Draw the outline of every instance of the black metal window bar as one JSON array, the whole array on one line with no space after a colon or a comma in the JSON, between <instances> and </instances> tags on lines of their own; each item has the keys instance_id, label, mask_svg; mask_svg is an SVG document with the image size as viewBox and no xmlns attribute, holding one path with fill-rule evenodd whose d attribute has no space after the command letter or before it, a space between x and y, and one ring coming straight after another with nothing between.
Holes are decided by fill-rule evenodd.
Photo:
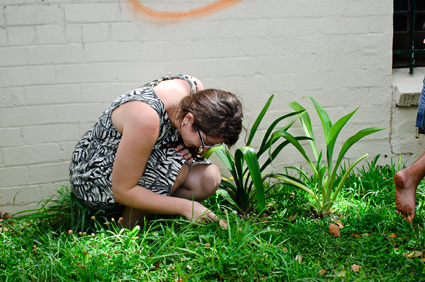
<instances>
[{"instance_id":1,"label":"black metal window bar","mask_svg":"<svg viewBox=\"0 0 425 282\"><path fill-rule=\"evenodd\" d=\"M393 25L394 29L393 46L393 68L404 68L409 67L409 73L413 74L415 66L425 66L425 46L424 42L425 36L425 0L394 0L394 4Z\"/></svg>"}]
</instances>

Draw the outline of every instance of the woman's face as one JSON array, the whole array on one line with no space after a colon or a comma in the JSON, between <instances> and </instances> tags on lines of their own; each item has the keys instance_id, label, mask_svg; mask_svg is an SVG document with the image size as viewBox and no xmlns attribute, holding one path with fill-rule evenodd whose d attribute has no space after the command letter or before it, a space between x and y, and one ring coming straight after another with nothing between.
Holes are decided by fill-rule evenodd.
<instances>
[{"instance_id":1,"label":"woman's face","mask_svg":"<svg viewBox=\"0 0 425 282\"><path fill-rule=\"evenodd\" d=\"M201 131L199 131L194 129L192 124L191 124L184 127L181 132L180 131L184 143L186 147L193 147L200 148L205 152L207 152L211 147L221 145L224 141L224 139L218 138L213 138L206 135Z\"/></svg>"},{"instance_id":2,"label":"woman's face","mask_svg":"<svg viewBox=\"0 0 425 282\"><path fill-rule=\"evenodd\" d=\"M208 136L201 131L194 129L193 124L193 115L187 114L183 121L180 129L180 133L182 137L184 143L186 147L192 147L201 148L205 152L209 150L213 146L222 144L224 141L224 139L218 138L213 138Z\"/></svg>"}]
</instances>

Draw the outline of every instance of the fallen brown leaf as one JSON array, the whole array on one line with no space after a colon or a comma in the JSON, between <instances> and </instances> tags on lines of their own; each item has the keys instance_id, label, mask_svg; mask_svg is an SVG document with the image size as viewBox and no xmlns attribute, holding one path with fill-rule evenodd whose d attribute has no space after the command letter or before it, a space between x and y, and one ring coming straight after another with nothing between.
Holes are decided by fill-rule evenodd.
<instances>
[{"instance_id":1,"label":"fallen brown leaf","mask_svg":"<svg viewBox=\"0 0 425 282\"><path fill-rule=\"evenodd\" d=\"M290 222L294 222L297 216L296 214L287 218Z\"/></svg>"},{"instance_id":2,"label":"fallen brown leaf","mask_svg":"<svg viewBox=\"0 0 425 282\"><path fill-rule=\"evenodd\" d=\"M425 263L425 258L422 258L420 259L422 263Z\"/></svg>"},{"instance_id":3,"label":"fallen brown leaf","mask_svg":"<svg viewBox=\"0 0 425 282\"><path fill-rule=\"evenodd\" d=\"M5 220L9 220L11 218L11 214L9 213L4 213L3 216L4 221Z\"/></svg>"},{"instance_id":4,"label":"fallen brown leaf","mask_svg":"<svg viewBox=\"0 0 425 282\"><path fill-rule=\"evenodd\" d=\"M329 223L329 227L330 233L336 237L340 237L340 229L338 225L331 223Z\"/></svg>"},{"instance_id":5,"label":"fallen brown leaf","mask_svg":"<svg viewBox=\"0 0 425 282\"><path fill-rule=\"evenodd\" d=\"M415 258L421 257L423 255L423 251L416 251L414 255Z\"/></svg>"},{"instance_id":6,"label":"fallen brown leaf","mask_svg":"<svg viewBox=\"0 0 425 282\"><path fill-rule=\"evenodd\" d=\"M359 273L359 271L361 267L361 266L354 264L352 266L352 270L357 273L358 271Z\"/></svg>"},{"instance_id":7,"label":"fallen brown leaf","mask_svg":"<svg viewBox=\"0 0 425 282\"><path fill-rule=\"evenodd\" d=\"M228 224L226 220L222 219L219 220L219 225L222 229L226 229L228 228Z\"/></svg>"},{"instance_id":8,"label":"fallen brown leaf","mask_svg":"<svg viewBox=\"0 0 425 282\"><path fill-rule=\"evenodd\" d=\"M390 234L390 238L394 238L397 237L396 234L392 233Z\"/></svg>"},{"instance_id":9,"label":"fallen brown leaf","mask_svg":"<svg viewBox=\"0 0 425 282\"><path fill-rule=\"evenodd\" d=\"M362 237L358 234L352 234L351 236L355 238L359 238Z\"/></svg>"},{"instance_id":10,"label":"fallen brown leaf","mask_svg":"<svg viewBox=\"0 0 425 282\"><path fill-rule=\"evenodd\" d=\"M346 271L345 270L338 272L336 275L336 277L345 277L346 275Z\"/></svg>"},{"instance_id":11,"label":"fallen brown leaf","mask_svg":"<svg viewBox=\"0 0 425 282\"><path fill-rule=\"evenodd\" d=\"M161 265L161 261L158 261L154 263L154 265L153 269L160 269L163 268L159 265Z\"/></svg>"},{"instance_id":12,"label":"fallen brown leaf","mask_svg":"<svg viewBox=\"0 0 425 282\"><path fill-rule=\"evenodd\" d=\"M183 277L179 277L177 278L173 281L178 282L184 282L189 280L187 278L186 281Z\"/></svg>"},{"instance_id":13,"label":"fallen brown leaf","mask_svg":"<svg viewBox=\"0 0 425 282\"><path fill-rule=\"evenodd\" d=\"M408 255L409 258L414 257L412 258L417 258L423 255L423 252L421 251L416 251L414 252L413 252L409 254Z\"/></svg>"},{"instance_id":14,"label":"fallen brown leaf","mask_svg":"<svg viewBox=\"0 0 425 282\"><path fill-rule=\"evenodd\" d=\"M297 260L300 264L302 262L303 258L301 255L297 255L295 258L295 260Z\"/></svg>"},{"instance_id":15,"label":"fallen brown leaf","mask_svg":"<svg viewBox=\"0 0 425 282\"><path fill-rule=\"evenodd\" d=\"M333 219L333 220L339 227L339 228L343 229L341 228L345 228L344 227L343 223L339 220L337 219Z\"/></svg>"},{"instance_id":16,"label":"fallen brown leaf","mask_svg":"<svg viewBox=\"0 0 425 282\"><path fill-rule=\"evenodd\" d=\"M268 216L266 215L264 215L261 219L261 221L265 221L269 220Z\"/></svg>"},{"instance_id":17,"label":"fallen brown leaf","mask_svg":"<svg viewBox=\"0 0 425 282\"><path fill-rule=\"evenodd\" d=\"M362 236L363 237L369 236L369 234L367 233L363 233Z\"/></svg>"},{"instance_id":18,"label":"fallen brown leaf","mask_svg":"<svg viewBox=\"0 0 425 282\"><path fill-rule=\"evenodd\" d=\"M283 246L283 251L286 252L288 252L288 249L284 247Z\"/></svg>"},{"instance_id":19,"label":"fallen brown leaf","mask_svg":"<svg viewBox=\"0 0 425 282\"><path fill-rule=\"evenodd\" d=\"M318 273L323 276L324 275L326 274L326 270L319 270L319 272Z\"/></svg>"}]
</instances>

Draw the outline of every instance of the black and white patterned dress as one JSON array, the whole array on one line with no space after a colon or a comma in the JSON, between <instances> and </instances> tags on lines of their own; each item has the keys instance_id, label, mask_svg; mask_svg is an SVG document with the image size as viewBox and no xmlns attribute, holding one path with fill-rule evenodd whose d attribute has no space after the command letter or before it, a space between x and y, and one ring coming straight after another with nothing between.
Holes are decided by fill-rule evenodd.
<instances>
[{"instance_id":1,"label":"black and white patterned dress","mask_svg":"<svg viewBox=\"0 0 425 282\"><path fill-rule=\"evenodd\" d=\"M186 160L180 156L180 152L175 152L174 148L165 148L166 143L179 141L179 131L172 126L163 103L155 93L153 87L164 80L173 79L182 79L188 82L191 88L191 94L197 91L196 81L189 76L179 74L164 77L154 80L137 89L126 93L117 98L103 113L93 127L88 130L77 144L73 153L70 165L70 177L71 189L78 199L88 207L106 210L111 210L124 207L113 199L111 175L117 149L122 135L113 125L111 119L112 110L129 101L141 101L146 103L156 110L160 119L160 130L159 137L151 153L142 176L138 182L139 185L161 195L169 195L171 189L179 172ZM201 163L212 163L207 160Z\"/></svg>"}]
</instances>

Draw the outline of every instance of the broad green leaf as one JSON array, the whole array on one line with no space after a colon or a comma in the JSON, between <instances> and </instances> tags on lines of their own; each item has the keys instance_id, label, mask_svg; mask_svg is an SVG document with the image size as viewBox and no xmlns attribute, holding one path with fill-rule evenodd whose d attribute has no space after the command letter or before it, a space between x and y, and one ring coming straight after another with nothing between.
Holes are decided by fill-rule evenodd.
<instances>
[{"instance_id":1,"label":"broad green leaf","mask_svg":"<svg viewBox=\"0 0 425 282\"><path fill-rule=\"evenodd\" d=\"M221 146L211 148L206 152L204 152L203 156L207 159L209 159L210 156L218 150L226 150L225 146L223 145L219 145Z\"/></svg>"},{"instance_id":2,"label":"broad green leaf","mask_svg":"<svg viewBox=\"0 0 425 282\"><path fill-rule=\"evenodd\" d=\"M227 190L223 189L219 189L215 192L218 194L234 206L238 207L237 206L237 205L234 200L234 196L230 195L230 194Z\"/></svg>"},{"instance_id":3,"label":"broad green leaf","mask_svg":"<svg viewBox=\"0 0 425 282\"><path fill-rule=\"evenodd\" d=\"M293 166L287 166L284 168L288 169L292 169L296 171L306 179L309 179L308 175L301 169Z\"/></svg>"},{"instance_id":4,"label":"broad green leaf","mask_svg":"<svg viewBox=\"0 0 425 282\"><path fill-rule=\"evenodd\" d=\"M358 109L359 107L355 109L355 110L341 118L330 128L327 143L327 153L328 171L332 172L332 162L334 147L338 136L340 132L345 125Z\"/></svg>"},{"instance_id":5,"label":"broad green leaf","mask_svg":"<svg viewBox=\"0 0 425 282\"><path fill-rule=\"evenodd\" d=\"M359 131L348 139L346 141L343 145L341 149L336 163L332 173L332 177L330 178L334 179L336 174L336 171L349 148L361 139L371 134L386 129L382 127L372 127L370 128L364 129Z\"/></svg>"},{"instance_id":6,"label":"broad green leaf","mask_svg":"<svg viewBox=\"0 0 425 282\"><path fill-rule=\"evenodd\" d=\"M269 140L267 140L269 137L271 132L277 124L280 121L285 118L293 116L299 114L299 112L295 112L288 114L276 119L268 129L264 137L261 145L257 153L257 159L259 159L262 154L271 146L277 141L277 139L273 141ZM281 130L288 130L295 122L298 118L296 118L291 121L288 125L284 126ZM243 173L247 173L247 167ZM268 167L269 164L264 165Z\"/></svg>"},{"instance_id":7,"label":"broad green leaf","mask_svg":"<svg viewBox=\"0 0 425 282\"><path fill-rule=\"evenodd\" d=\"M273 139L271 138L267 140L263 139L264 144L262 144L257 153L257 158L261 158L259 157L266 151L276 142L277 142L277 139ZM279 129L279 131L287 131L295 122L299 117L298 115L298 117L294 119L287 125ZM270 135L266 137L268 138ZM311 138L308 139L311 140Z\"/></svg>"},{"instance_id":8,"label":"broad green leaf","mask_svg":"<svg viewBox=\"0 0 425 282\"><path fill-rule=\"evenodd\" d=\"M267 160L265 161L261 167L260 171L263 172L265 168L272 163L272 160L275 159L282 149L290 143L287 139L286 141L284 141L276 147L276 148L271 154ZM311 140L311 138L303 136L298 136L294 138L297 140ZM277 139L276 140L277 142Z\"/></svg>"},{"instance_id":9,"label":"broad green leaf","mask_svg":"<svg viewBox=\"0 0 425 282\"><path fill-rule=\"evenodd\" d=\"M317 161L318 157L318 149L316 144L312 127L310 117L308 113L305 108L300 105L300 104L296 102L293 102L288 104L290 107L296 111L304 111L306 112L301 115L299 115L301 123L303 127L305 134L312 139L309 143L314 155L314 156Z\"/></svg>"},{"instance_id":10,"label":"broad green leaf","mask_svg":"<svg viewBox=\"0 0 425 282\"><path fill-rule=\"evenodd\" d=\"M341 189L345 181L349 175L352 169L362 160L368 156L368 154L366 154L364 155L351 164L347 170L344 174L333 195L332 196L332 201L336 201L335 200ZM336 171L336 168L335 169Z\"/></svg>"},{"instance_id":11,"label":"broad green leaf","mask_svg":"<svg viewBox=\"0 0 425 282\"><path fill-rule=\"evenodd\" d=\"M232 157L223 145L210 149L214 149L210 155L213 153L216 153L225 165L226 167L229 171L234 179L234 182L236 186L236 188L240 190L240 185L239 185L242 180L241 179L243 175L242 174L238 175L236 170L235 169L234 162Z\"/></svg>"},{"instance_id":12,"label":"broad green leaf","mask_svg":"<svg viewBox=\"0 0 425 282\"><path fill-rule=\"evenodd\" d=\"M323 179L326 172L326 166L322 165L323 164L318 164L318 172L317 176L318 186L320 193L325 196L325 187L323 186L326 184L322 182L324 182Z\"/></svg>"},{"instance_id":13,"label":"broad green leaf","mask_svg":"<svg viewBox=\"0 0 425 282\"><path fill-rule=\"evenodd\" d=\"M235 173L238 177L238 180L235 179L236 185L241 193L244 193L245 188L243 184L243 174L244 176L243 170L244 162L245 162L243 154L238 154L239 151L244 149L243 148L245 147L238 149L236 149L235 154L235 158L234 162L235 166Z\"/></svg>"},{"instance_id":14,"label":"broad green leaf","mask_svg":"<svg viewBox=\"0 0 425 282\"><path fill-rule=\"evenodd\" d=\"M226 199L231 197L229 195L228 193L225 189L218 189L216 192L216 193Z\"/></svg>"},{"instance_id":15,"label":"broad green leaf","mask_svg":"<svg viewBox=\"0 0 425 282\"><path fill-rule=\"evenodd\" d=\"M326 143L328 143L328 137L331 126L332 128L332 123L327 113L324 109L315 99L310 96L307 97L313 102L313 103L321 121L324 132Z\"/></svg>"},{"instance_id":16,"label":"broad green leaf","mask_svg":"<svg viewBox=\"0 0 425 282\"><path fill-rule=\"evenodd\" d=\"M232 157L229 153L224 146L225 145L220 145L220 146L213 148L209 149L205 157L208 158L214 153L216 153L229 171L231 171L235 169L233 167L234 163Z\"/></svg>"},{"instance_id":17,"label":"broad green leaf","mask_svg":"<svg viewBox=\"0 0 425 282\"><path fill-rule=\"evenodd\" d=\"M266 146L265 145L271 133L279 122L282 120L295 115L301 115L301 114L306 111L296 111L298 112L293 112L280 117L273 122L268 128L263 138L262 143L261 143L259 152L257 153L257 157L267 150ZM285 129L286 130L287 130L294 124L297 119L293 119L289 124L284 127ZM261 153L261 149L263 149L262 151Z\"/></svg>"},{"instance_id":18,"label":"broad green leaf","mask_svg":"<svg viewBox=\"0 0 425 282\"><path fill-rule=\"evenodd\" d=\"M301 182L287 175L279 174L274 174L269 177L274 178L283 181L286 183L301 189L308 193L309 194L315 199L317 199L316 195L315 194L311 189Z\"/></svg>"},{"instance_id":19,"label":"broad green leaf","mask_svg":"<svg viewBox=\"0 0 425 282\"><path fill-rule=\"evenodd\" d=\"M354 207L358 207L358 205L352 203L344 200L340 200L338 201L334 201L334 203L341 203L348 206Z\"/></svg>"},{"instance_id":20,"label":"broad green leaf","mask_svg":"<svg viewBox=\"0 0 425 282\"><path fill-rule=\"evenodd\" d=\"M250 146L252 140L262 120L270 105L272 100L273 100L274 94L268 99L268 100L262 110L254 123L252 128L251 129L248 140L246 144L246 146Z\"/></svg>"},{"instance_id":21,"label":"broad green leaf","mask_svg":"<svg viewBox=\"0 0 425 282\"><path fill-rule=\"evenodd\" d=\"M220 186L224 187L223 188L223 189L227 190L229 189L233 191L237 191L235 190L237 189L234 183L229 181L224 180L222 179L220 183Z\"/></svg>"},{"instance_id":22,"label":"broad green leaf","mask_svg":"<svg viewBox=\"0 0 425 282\"><path fill-rule=\"evenodd\" d=\"M316 169L307 155L304 149L301 145L296 138L289 133L285 131L281 130L277 130L279 131L274 132L271 138L272 142L275 139L282 137L284 138L293 144L303 156L310 166L314 172L314 173L318 173L315 171Z\"/></svg>"},{"instance_id":23,"label":"broad green leaf","mask_svg":"<svg viewBox=\"0 0 425 282\"><path fill-rule=\"evenodd\" d=\"M260 212L264 209L265 205L265 201L264 188L260 171L260 167L255 152L253 148L249 146L244 147L236 150L235 155L235 159L242 160L236 162L236 170L242 172L243 160L245 160L249 169L250 175L252 179L256 192L257 202Z\"/></svg>"}]
</instances>

